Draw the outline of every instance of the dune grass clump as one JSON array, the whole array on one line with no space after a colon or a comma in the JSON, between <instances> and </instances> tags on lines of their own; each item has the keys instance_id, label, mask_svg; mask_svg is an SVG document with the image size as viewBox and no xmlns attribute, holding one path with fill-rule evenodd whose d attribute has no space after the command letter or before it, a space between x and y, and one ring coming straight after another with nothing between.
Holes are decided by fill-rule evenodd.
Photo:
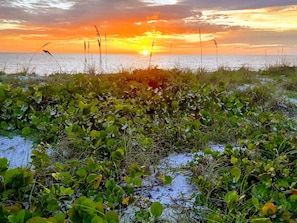
<instances>
[{"instance_id":1,"label":"dune grass clump","mask_svg":"<svg viewBox=\"0 0 297 223\"><path fill-rule=\"evenodd\" d=\"M6 71L6 65L2 65L2 67L0 69L0 75L5 75L6 74L5 69Z\"/></svg>"},{"instance_id":2,"label":"dune grass clump","mask_svg":"<svg viewBox=\"0 0 297 223\"><path fill-rule=\"evenodd\" d=\"M279 76L285 75L286 76L296 73L296 68L295 66L291 66L286 64L281 64L283 65L273 65L268 67L268 69L267 69L262 72L264 75Z\"/></svg>"}]
</instances>

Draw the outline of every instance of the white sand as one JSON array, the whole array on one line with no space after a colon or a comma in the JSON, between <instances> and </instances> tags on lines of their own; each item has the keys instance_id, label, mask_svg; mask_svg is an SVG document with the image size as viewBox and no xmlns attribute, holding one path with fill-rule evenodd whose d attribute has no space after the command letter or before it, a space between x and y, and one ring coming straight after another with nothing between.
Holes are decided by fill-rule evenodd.
<instances>
[{"instance_id":1,"label":"white sand","mask_svg":"<svg viewBox=\"0 0 297 223\"><path fill-rule=\"evenodd\" d=\"M19 136L15 136L11 138L0 136L0 158L7 158L9 162L9 167L11 168L22 167L26 167L30 164L28 163L32 160L30 158L33 144L31 140L27 140Z\"/></svg>"},{"instance_id":2,"label":"white sand","mask_svg":"<svg viewBox=\"0 0 297 223\"><path fill-rule=\"evenodd\" d=\"M184 154L172 154L161 160L157 166L153 168L154 174L143 179L142 185L143 186L137 189L136 194L142 200L148 200L151 202L159 202L163 205L164 209L162 216L159 218L169 222L178 222L181 216L182 209L191 210L194 204L195 198L199 191L195 184L190 181L191 176L191 172L186 168L189 162L193 160L195 154L189 153ZM121 222L124 223L133 222L135 212L139 211L140 209L138 205L130 205L124 212L121 218ZM164 175L168 175L173 178L172 183L167 185L163 185L158 178L158 174ZM226 145L210 145L209 147L216 151L223 152ZM143 204L139 206L146 205Z\"/></svg>"}]
</instances>

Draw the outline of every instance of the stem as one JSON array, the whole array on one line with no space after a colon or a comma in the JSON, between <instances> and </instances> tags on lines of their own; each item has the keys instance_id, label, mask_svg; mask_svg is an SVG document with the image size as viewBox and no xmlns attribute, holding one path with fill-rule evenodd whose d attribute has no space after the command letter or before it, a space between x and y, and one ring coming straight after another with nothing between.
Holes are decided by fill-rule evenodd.
<instances>
[{"instance_id":1,"label":"stem","mask_svg":"<svg viewBox=\"0 0 297 223\"><path fill-rule=\"evenodd\" d=\"M151 69L151 64L152 54L154 46L154 38L153 40L150 54L149 63L149 69Z\"/></svg>"},{"instance_id":2,"label":"stem","mask_svg":"<svg viewBox=\"0 0 297 223\"><path fill-rule=\"evenodd\" d=\"M216 58L217 68L218 66L218 45L216 40L215 39L211 40L214 42L216 49Z\"/></svg>"},{"instance_id":3,"label":"stem","mask_svg":"<svg viewBox=\"0 0 297 223\"><path fill-rule=\"evenodd\" d=\"M150 55L149 62L149 66L148 68L150 71L151 67L151 61L154 47L155 41L155 31L154 29L154 34L151 47Z\"/></svg>"},{"instance_id":4,"label":"stem","mask_svg":"<svg viewBox=\"0 0 297 223\"><path fill-rule=\"evenodd\" d=\"M107 36L105 31L105 66L107 69Z\"/></svg>"},{"instance_id":5,"label":"stem","mask_svg":"<svg viewBox=\"0 0 297 223\"><path fill-rule=\"evenodd\" d=\"M86 42L84 39L84 51L85 59L84 63L85 61L84 66L84 70L86 71L87 62L87 58L86 47Z\"/></svg>"},{"instance_id":6,"label":"stem","mask_svg":"<svg viewBox=\"0 0 297 223\"><path fill-rule=\"evenodd\" d=\"M43 50L43 52L51 56L59 67L60 73L62 73L62 69L60 65L54 56L47 50Z\"/></svg>"},{"instance_id":7,"label":"stem","mask_svg":"<svg viewBox=\"0 0 297 223\"><path fill-rule=\"evenodd\" d=\"M199 33L200 47L200 66L202 69L202 45L201 32L200 27L199 29Z\"/></svg>"},{"instance_id":8,"label":"stem","mask_svg":"<svg viewBox=\"0 0 297 223\"><path fill-rule=\"evenodd\" d=\"M97 36L97 40L99 49L100 59L100 69L102 66L102 60L101 45L101 36L98 29L96 25L95 26Z\"/></svg>"}]
</instances>

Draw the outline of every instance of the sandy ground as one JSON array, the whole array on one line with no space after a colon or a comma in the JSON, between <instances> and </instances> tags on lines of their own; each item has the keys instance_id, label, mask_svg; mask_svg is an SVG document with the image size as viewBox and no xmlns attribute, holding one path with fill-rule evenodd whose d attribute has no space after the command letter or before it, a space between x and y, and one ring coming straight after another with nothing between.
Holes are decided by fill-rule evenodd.
<instances>
[{"instance_id":1,"label":"sandy ground","mask_svg":"<svg viewBox=\"0 0 297 223\"><path fill-rule=\"evenodd\" d=\"M120 222L125 223L133 222L133 219L136 212L140 210L140 207L146 206L147 203L156 202L160 202L163 206L164 210L162 216L159 218L167 222L177 223L181 217L182 213L186 210L190 211L192 209L195 199L193 193L197 194L199 192L195 184L190 181L191 172L186 168L189 162L193 160L195 154L189 153L183 154L172 154L160 161L158 166L152 167L154 174L143 179L142 186L136 190L136 197L143 202L137 202L131 205L124 211ZM158 177L158 175L168 175L172 177L172 183L164 186ZM212 145L211 148L216 151L223 152L225 147L224 145Z\"/></svg>"},{"instance_id":2,"label":"sandy ground","mask_svg":"<svg viewBox=\"0 0 297 223\"><path fill-rule=\"evenodd\" d=\"M32 141L28 140L25 139L19 136L15 136L11 138L0 136L0 158L7 158L9 162L9 167L11 168L22 167L26 167L30 164L28 163L32 160L30 158L33 145Z\"/></svg>"}]
</instances>

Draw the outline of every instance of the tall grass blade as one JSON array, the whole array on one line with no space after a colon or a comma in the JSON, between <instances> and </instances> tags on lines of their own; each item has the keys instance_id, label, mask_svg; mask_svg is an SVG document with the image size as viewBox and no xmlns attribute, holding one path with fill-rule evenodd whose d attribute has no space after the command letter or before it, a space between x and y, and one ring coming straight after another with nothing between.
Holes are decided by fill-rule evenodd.
<instances>
[{"instance_id":1,"label":"tall grass blade","mask_svg":"<svg viewBox=\"0 0 297 223\"><path fill-rule=\"evenodd\" d=\"M84 70L86 70L87 62L87 53L86 44L86 40L84 40L84 54L85 58L84 63Z\"/></svg>"},{"instance_id":2,"label":"tall grass blade","mask_svg":"<svg viewBox=\"0 0 297 223\"><path fill-rule=\"evenodd\" d=\"M97 38L98 45L99 49L100 59L100 69L102 66L102 60L101 45L101 36L99 31L96 25L94 25L95 27Z\"/></svg>"},{"instance_id":3,"label":"tall grass blade","mask_svg":"<svg viewBox=\"0 0 297 223\"><path fill-rule=\"evenodd\" d=\"M52 57L57 64L59 68L60 71L58 72L62 73L62 70L60 65L54 56L47 50L44 50L42 51Z\"/></svg>"},{"instance_id":4,"label":"tall grass blade","mask_svg":"<svg viewBox=\"0 0 297 223\"><path fill-rule=\"evenodd\" d=\"M212 39L213 43L214 42L216 49L216 62L218 68L218 44L216 40L217 39Z\"/></svg>"},{"instance_id":5,"label":"tall grass blade","mask_svg":"<svg viewBox=\"0 0 297 223\"><path fill-rule=\"evenodd\" d=\"M150 56L149 57L149 64L148 69L151 69L151 64L152 56L154 48L155 42L155 31L154 29L154 34L151 46Z\"/></svg>"},{"instance_id":6,"label":"tall grass blade","mask_svg":"<svg viewBox=\"0 0 297 223\"><path fill-rule=\"evenodd\" d=\"M85 58L85 62L87 62L86 53L87 55L86 42L84 39L84 50Z\"/></svg>"},{"instance_id":7,"label":"tall grass blade","mask_svg":"<svg viewBox=\"0 0 297 223\"><path fill-rule=\"evenodd\" d=\"M200 66L202 69L202 44L201 31L199 27L199 35L200 49Z\"/></svg>"},{"instance_id":8,"label":"tall grass blade","mask_svg":"<svg viewBox=\"0 0 297 223\"><path fill-rule=\"evenodd\" d=\"M40 47L34 52L29 61L28 68L29 69L31 63L35 55L43 48L51 43L52 42L48 42L46 43Z\"/></svg>"},{"instance_id":9,"label":"tall grass blade","mask_svg":"<svg viewBox=\"0 0 297 223\"><path fill-rule=\"evenodd\" d=\"M88 40L88 60L90 60L90 42Z\"/></svg>"},{"instance_id":10,"label":"tall grass blade","mask_svg":"<svg viewBox=\"0 0 297 223\"><path fill-rule=\"evenodd\" d=\"M105 31L104 35L105 39L105 67L107 67L107 35Z\"/></svg>"},{"instance_id":11,"label":"tall grass blade","mask_svg":"<svg viewBox=\"0 0 297 223\"><path fill-rule=\"evenodd\" d=\"M172 49L172 40L170 43L169 56L169 63L171 63L171 59Z\"/></svg>"}]
</instances>

